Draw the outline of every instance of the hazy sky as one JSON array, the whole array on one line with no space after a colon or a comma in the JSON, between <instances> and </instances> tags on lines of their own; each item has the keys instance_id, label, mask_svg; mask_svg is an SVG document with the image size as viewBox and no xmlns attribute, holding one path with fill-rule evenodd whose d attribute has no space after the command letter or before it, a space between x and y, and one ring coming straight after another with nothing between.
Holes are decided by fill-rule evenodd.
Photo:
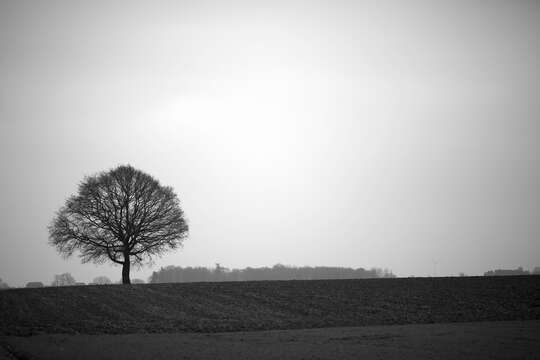
<instances>
[{"instance_id":1,"label":"hazy sky","mask_svg":"<svg viewBox=\"0 0 540 360\"><path fill-rule=\"evenodd\" d=\"M5 1L0 1L0 277L12 286L35 280L50 283L55 273L71 272L77 280L86 282L101 274L119 280L121 268L105 265L81 264L77 256L65 261L47 242L47 224L84 176L128 162L176 189L190 224L190 236L182 250L170 254L131 277L146 278L154 270L164 265L247 267L281 264L362 267L387 267L400 276L479 274L491 269L540 266L540 1L185 1L119 2L101 1Z\"/></svg>"}]
</instances>

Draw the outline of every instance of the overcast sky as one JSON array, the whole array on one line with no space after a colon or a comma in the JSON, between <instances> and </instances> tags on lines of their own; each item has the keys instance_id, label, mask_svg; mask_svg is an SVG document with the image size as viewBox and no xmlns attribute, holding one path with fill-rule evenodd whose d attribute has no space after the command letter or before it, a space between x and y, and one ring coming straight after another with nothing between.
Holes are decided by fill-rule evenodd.
<instances>
[{"instance_id":1,"label":"overcast sky","mask_svg":"<svg viewBox=\"0 0 540 360\"><path fill-rule=\"evenodd\" d=\"M88 282L100 274L119 280L121 268L105 265L81 264L77 256L65 261L48 243L47 224L85 176L128 162L176 189L191 227L184 249L171 253L131 277L146 278L162 265L212 266L217 262L226 267L269 266L276 264L389 268L399 276L479 274L491 269L540 266L540 3L536 1L160 1L145 2L75 1L4 1L0 1L0 277L10 285L20 286L31 280L50 283L55 273L71 272L78 281Z\"/></svg>"}]
</instances>

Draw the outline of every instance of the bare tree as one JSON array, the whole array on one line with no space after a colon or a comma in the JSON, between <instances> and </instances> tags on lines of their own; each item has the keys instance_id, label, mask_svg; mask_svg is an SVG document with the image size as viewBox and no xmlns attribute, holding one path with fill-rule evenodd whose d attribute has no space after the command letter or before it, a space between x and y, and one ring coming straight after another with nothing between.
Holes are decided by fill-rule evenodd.
<instances>
[{"instance_id":1,"label":"bare tree","mask_svg":"<svg viewBox=\"0 0 540 360\"><path fill-rule=\"evenodd\" d=\"M130 284L130 267L132 263L137 266L150 262L156 256L161 256L166 250L179 248L187 236L188 226L178 198L171 187L162 186L159 182L149 175L127 164L96 175L86 177L79 186L78 193L69 198L66 203L58 212L49 227L49 241L62 254L67 257L78 251L82 262L102 263L108 261L122 265L122 283Z\"/></svg>"},{"instance_id":2,"label":"bare tree","mask_svg":"<svg viewBox=\"0 0 540 360\"><path fill-rule=\"evenodd\" d=\"M71 286L76 284L76 281L70 273L62 273L64 274L55 275L54 278L53 283L52 281L51 286Z\"/></svg>"}]
</instances>

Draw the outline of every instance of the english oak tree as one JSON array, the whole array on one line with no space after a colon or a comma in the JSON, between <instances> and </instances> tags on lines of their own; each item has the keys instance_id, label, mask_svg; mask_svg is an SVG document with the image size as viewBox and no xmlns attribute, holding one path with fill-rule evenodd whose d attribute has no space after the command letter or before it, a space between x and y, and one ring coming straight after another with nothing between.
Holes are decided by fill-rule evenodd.
<instances>
[{"instance_id":1,"label":"english oak tree","mask_svg":"<svg viewBox=\"0 0 540 360\"><path fill-rule=\"evenodd\" d=\"M151 262L154 257L162 255L166 251L180 247L188 234L188 226L178 198L171 187L163 186L151 176L128 165L123 165L108 171L86 177L79 186L77 194L70 197L56 215L49 226L49 241L63 256L68 257L77 252L83 263L88 262L101 263L111 261L122 266L122 283L130 285L130 269L132 264L138 266Z\"/></svg>"}]
</instances>

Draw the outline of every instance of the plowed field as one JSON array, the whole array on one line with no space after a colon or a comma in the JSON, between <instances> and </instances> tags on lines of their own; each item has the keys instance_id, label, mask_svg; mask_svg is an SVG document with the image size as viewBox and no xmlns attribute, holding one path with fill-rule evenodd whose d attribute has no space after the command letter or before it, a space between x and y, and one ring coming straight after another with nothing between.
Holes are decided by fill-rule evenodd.
<instances>
[{"instance_id":1,"label":"plowed field","mask_svg":"<svg viewBox=\"0 0 540 360\"><path fill-rule=\"evenodd\" d=\"M529 320L540 319L540 276L518 276L512 277L414 278L351 280L276 281L210 283L154 284L126 286L120 285L5 290L0 292L0 335L32 335L58 333L75 334L104 334L243 331L354 326L512 320Z\"/></svg>"}]
</instances>

